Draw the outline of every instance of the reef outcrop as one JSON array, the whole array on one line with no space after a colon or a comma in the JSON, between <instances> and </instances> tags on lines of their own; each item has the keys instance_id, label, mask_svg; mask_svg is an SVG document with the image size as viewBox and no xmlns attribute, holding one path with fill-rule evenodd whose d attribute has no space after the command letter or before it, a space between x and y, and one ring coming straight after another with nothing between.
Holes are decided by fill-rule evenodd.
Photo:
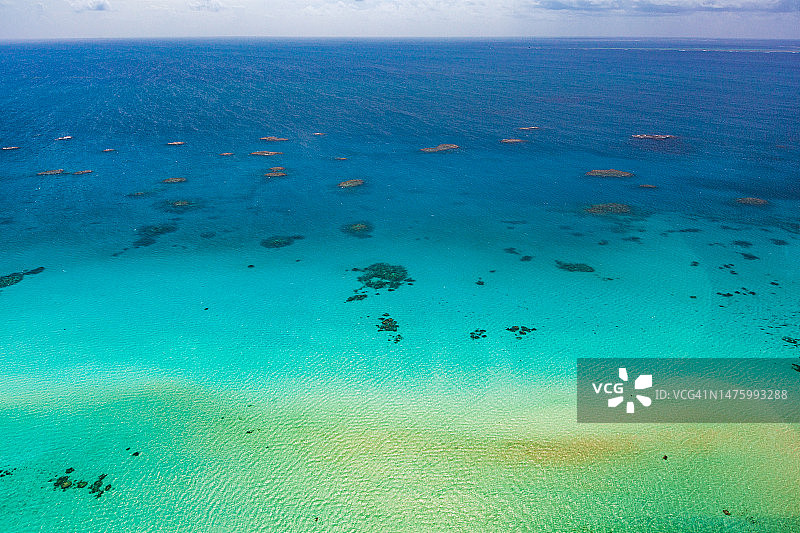
<instances>
[{"instance_id":1,"label":"reef outcrop","mask_svg":"<svg viewBox=\"0 0 800 533\"><path fill-rule=\"evenodd\" d=\"M340 182L337 186L341 188L351 188L358 187L364 185L365 181L362 179L351 179Z\"/></svg>"},{"instance_id":2,"label":"reef outcrop","mask_svg":"<svg viewBox=\"0 0 800 533\"><path fill-rule=\"evenodd\" d=\"M677 138L675 135L655 134L635 134L631 136L633 139L650 140L665 140Z\"/></svg>"},{"instance_id":3,"label":"reef outcrop","mask_svg":"<svg viewBox=\"0 0 800 533\"><path fill-rule=\"evenodd\" d=\"M372 237L371 233L374 229L374 226L370 223L366 221L357 222L346 224L341 227L342 232L355 237L362 238L367 238Z\"/></svg>"},{"instance_id":4,"label":"reef outcrop","mask_svg":"<svg viewBox=\"0 0 800 533\"><path fill-rule=\"evenodd\" d=\"M623 171L615 169L596 169L585 173L586 176L601 177L614 177L616 178L631 177L635 175L631 172Z\"/></svg>"},{"instance_id":5,"label":"reef outcrop","mask_svg":"<svg viewBox=\"0 0 800 533\"><path fill-rule=\"evenodd\" d=\"M593 272L596 270L594 268L586 264L582 263L568 263L556 260L556 264L558 268L570 272Z\"/></svg>"},{"instance_id":6,"label":"reef outcrop","mask_svg":"<svg viewBox=\"0 0 800 533\"><path fill-rule=\"evenodd\" d=\"M629 214L631 211L631 206L626 204L616 203L606 203L602 204L594 204L584 209L584 212L591 214L601 215L624 214Z\"/></svg>"},{"instance_id":7,"label":"reef outcrop","mask_svg":"<svg viewBox=\"0 0 800 533\"><path fill-rule=\"evenodd\" d=\"M766 205L769 203L767 200L755 197L745 197L741 198L737 198L736 201L737 203L745 205L762 206Z\"/></svg>"},{"instance_id":8,"label":"reef outcrop","mask_svg":"<svg viewBox=\"0 0 800 533\"><path fill-rule=\"evenodd\" d=\"M267 238L261 241L261 246L272 249L276 248L280 248L288 246L292 244L296 241L305 238L300 235L288 236L284 236L276 235Z\"/></svg>"},{"instance_id":9,"label":"reef outcrop","mask_svg":"<svg viewBox=\"0 0 800 533\"><path fill-rule=\"evenodd\" d=\"M387 287L394 289L399 288L403 283L407 281L408 273L405 267L381 262L373 264L362 270L363 273L358 277L358 281L364 284L364 286L374 289L381 289Z\"/></svg>"},{"instance_id":10,"label":"reef outcrop","mask_svg":"<svg viewBox=\"0 0 800 533\"><path fill-rule=\"evenodd\" d=\"M14 285L22 281L26 275L34 275L44 271L44 267L39 267L21 272L17 272L1 276L0 277L0 288L4 288L9 286Z\"/></svg>"},{"instance_id":11,"label":"reef outcrop","mask_svg":"<svg viewBox=\"0 0 800 533\"><path fill-rule=\"evenodd\" d=\"M440 144L434 147L422 148L421 151L428 153L439 152L457 149L460 147L455 144L448 144Z\"/></svg>"}]
</instances>

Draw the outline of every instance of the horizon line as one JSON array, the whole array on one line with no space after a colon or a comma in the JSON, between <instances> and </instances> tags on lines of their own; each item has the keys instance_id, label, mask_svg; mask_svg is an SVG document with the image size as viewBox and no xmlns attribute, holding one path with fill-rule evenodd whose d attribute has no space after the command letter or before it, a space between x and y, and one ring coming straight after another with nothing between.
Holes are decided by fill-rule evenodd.
<instances>
[{"instance_id":1,"label":"horizon line","mask_svg":"<svg viewBox=\"0 0 800 533\"><path fill-rule=\"evenodd\" d=\"M0 38L0 44L43 42L115 41L161 41L216 40L259 40L310 41L315 40L348 41L493 41L576 40L599 41L701 41L705 42L724 41L753 42L763 41L774 42L800 42L800 38L748 37L710 37L618 36L466 36L304 36L221 35L216 36L144 36L104 37L97 36L89 37L60 37Z\"/></svg>"}]
</instances>

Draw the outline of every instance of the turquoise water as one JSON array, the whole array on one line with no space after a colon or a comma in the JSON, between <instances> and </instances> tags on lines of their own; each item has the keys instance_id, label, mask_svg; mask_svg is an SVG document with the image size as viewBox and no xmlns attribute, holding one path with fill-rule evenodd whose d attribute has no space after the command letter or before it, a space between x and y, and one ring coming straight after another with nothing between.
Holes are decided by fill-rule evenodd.
<instances>
[{"instance_id":1,"label":"turquoise water","mask_svg":"<svg viewBox=\"0 0 800 533\"><path fill-rule=\"evenodd\" d=\"M798 309L800 56L793 42L431 41L223 41L4 43L0 57L0 145L20 149L0 151L0 276L44 268L0 289L0 435L0 496L0 531L651 531L796 531L800 436L793 425L580 425L575 422L574 360L578 357L795 357ZM406 267L408 280L395 289L361 289L360 270L380 262ZM592 214L587 207L611 203L628 205L621 213ZM359 221L374 227L366 239L341 231ZM594 168L634 173L627 177L586 176ZM261 241L301 235L287 246L268 249ZM558 262L590 265L592 273L559 269ZM460 148L433 154L420 148L455 143ZM634 139L635 134L674 134L667 140ZM524 337L507 330L514 325L536 328ZM738 203L746 196L766 200L765 206ZM361 187L339 188L348 179L364 179ZM283 152L272 156L249 155L258 149ZM101 475L104 493L89 492ZM263 176L278 165L287 176ZM379 329L391 317L398 330Z\"/></svg>"}]
</instances>

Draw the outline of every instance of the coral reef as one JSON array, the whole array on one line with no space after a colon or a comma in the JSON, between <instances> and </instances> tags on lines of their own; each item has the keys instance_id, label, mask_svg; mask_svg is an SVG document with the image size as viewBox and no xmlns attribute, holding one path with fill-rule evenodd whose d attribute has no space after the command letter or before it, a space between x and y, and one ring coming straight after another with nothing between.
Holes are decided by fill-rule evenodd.
<instances>
[{"instance_id":1,"label":"coral reef","mask_svg":"<svg viewBox=\"0 0 800 533\"><path fill-rule=\"evenodd\" d=\"M399 324L393 319L385 314L386 318L382 318L380 324L378 324L378 331L390 331L395 332L398 330Z\"/></svg>"},{"instance_id":2,"label":"coral reef","mask_svg":"<svg viewBox=\"0 0 800 533\"><path fill-rule=\"evenodd\" d=\"M635 175L630 172L613 169L596 169L585 173L586 176L603 177L616 177L620 178L625 177L631 177Z\"/></svg>"},{"instance_id":3,"label":"coral reef","mask_svg":"<svg viewBox=\"0 0 800 533\"><path fill-rule=\"evenodd\" d=\"M24 276L29 275L34 275L39 273L45 270L45 267L38 267L33 269L21 272L17 272L1 276L0 277L0 288L2 288L17 284L23 280Z\"/></svg>"},{"instance_id":4,"label":"coral reef","mask_svg":"<svg viewBox=\"0 0 800 533\"><path fill-rule=\"evenodd\" d=\"M364 221L357 222L346 224L341 227L341 231L349 235L360 238L368 238L372 236L371 233L374 228L372 224L368 222Z\"/></svg>"},{"instance_id":5,"label":"coral reef","mask_svg":"<svg viewBox=\"0 0 800 533\"><path fill-rule=\"evenodd\" d=\"M459 148L459 146L455 144L440 144L434 147L422 148L421 151L428 153L445 151Z\"/></svg>"},{"instance_id":6,"label":"coral reef","mask_svg":"<svg viewBox=\"0 0 800 533\"><path fill-rule=\"evenodd\" d=\"M189 200L181 199L179 200L167 200L157 203L157 207L164 211L171 213L184 213L193 209L200 208L202 204Z\"/></svg>"},{"instance_id":7,"label":"coral reef","mask_svg":"<svg viewBox=\"0 0 800 533\"><path fill-rule=\"evenodd\" d=\"M510 327L506 328L506 330L515 334L515 339L520 339L524 336L531 332L536 331L536 328L532 327L522 326L517 326L515 325Z\"/></svg>"},{"instance_id":8,"label":"coral reef","mask_svg":"<svg viewBox=\"0 0 800 533\"><path fill-rule=\"evenodd\" d=\"M604 204L594 204L584 209L584 212L599 215L622 214L627 214L631 212L631 208L628 204L614 203L606 203Z\"/></svg>"},{"instance_id":9,"label":"coral reef","mask_svg":"<svg viewBox=\"0 0 800 533\"><path fill-rule=\"evenodd\" d=\"M89 485L89 493L94 495L96 498L100 498L104 493L111 490L112 486L109 484L103 485L104 481L108 474L102 474L90 486L87 481L74 481L67 475L63 475L48 481L53 483L54 490L61 489L64 491L71 488L83 489ZM68 468L65 474L72 474L75 470L72 468Z\"/></svg>"},{"instance_id":10,"label":"coral reef","mask_svg":"<svg viewBox=\"0 0 800 533\"><path fill-rule=\"evenodd\" d=\"M280 248L288 246L292 244L297 240L303 239L304 237L300 235L288 236L280 236L276 235L267 238L261 241L261 246L268 248Z\"/></svg>"},{"instance_id":11,"label":"coral reef","mask_svg":"<svg viewBox=\"0 0 800 533\"><path fill-rule=\"evenodd\" d=\"M0 288L2 288L10 286L20 282L23 280L24 274L20 272L16 272L2 276L0 276Z\"/></svg>"},{"instance_id":12,"label":"coral reef","mask_svg":"<svg viewBox=\"0 0 800 533\"><path fill-rule=\"evenodd\" d=\"M375 289L379 289L387 287L394 289L399 288L403 282L409 281L407 269L400 265L392 265L385 263L375 263L362 270L363 274L358 277L358 281L362 282L364 286Z\"/></svg>"},{"instance_id":13,"label":"coral reef","mask_svg":"<svg viewBox=\"0 0 800 533\"><path fill-rule=\"evenodd\" d=\"M596 270L594 268L586 264L582 263L567 263L557 260L556 259L556 264L559 269L565 270L571 272L593 272Z\"/></svg>"},{"instance_id":14,"label":"coral reef","mask_svg":"<svg viewBox=\"0 0 800 533\"><path fill-rule=\"evenodd\" d=\"M741 198L737 198L736 201L737 203L745 205L762 206L767 205L768 201L760 198L754 197L745 197Z\"/></svg>"},{"instance_id":15,"label":"coral reef","mask_svg":"<svg viewBox=\"0 0 800 533\"><path fill-rule=\"evenodd\" d=\"M142 236L133 243L133 247L140 247L149 246L155 243L158 236L177 231L178 227L174 224L166 223L165 224L144 226L136 230Z\"/></svg>"},{"instance_id":16,"label":"coral reef","mask_svg":"<svg viewBox=\"0 0 800 533\"><path fill-rule=\"evenodd\" d=\"M473 331L470 334L471 339L475 340L476 339L485 338L486 336L486 330L484 329L477 329Z\"/></svg>"},{"instance_id":17,"label":"coral reef","mask_svg":"<svg viewBox=\"0 0 800 533\"><path fill-rule=\"evenodd\" d=\"M654 134L635 134L631 136L633 139L656 140L662 140L673 139L677 137L674 135Z\"/></svg>"},{"instance_id":18,"label":"coral reef","mask_svg":"<svg viewBox=\"0 0 800 533\"><path fill-rule=\"evenodd\" d=\"M341 188L349 188L358 187L364 185L365 181L362 179L351 179L340 182L337 186Z\"/></svg>"}]
</instances>

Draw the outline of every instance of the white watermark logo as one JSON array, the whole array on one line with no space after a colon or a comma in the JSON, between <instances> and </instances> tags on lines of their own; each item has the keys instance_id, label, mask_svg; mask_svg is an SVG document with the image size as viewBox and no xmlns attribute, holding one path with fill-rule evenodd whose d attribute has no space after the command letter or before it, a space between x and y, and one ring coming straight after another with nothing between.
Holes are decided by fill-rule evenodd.
<instances>
[{"instance_id":1,"label":"white watermark logo","mask_svg":"<svg viewBox=\"0 0 800 533\"><path fill-rule=\"evenodd\" d=\"M624 396L625 385L629 380L627 368L619 367L619 378L622 382L612 383L592 383L595 393L615 394L616 396L608 399L608 408L615 408L625 402L625 394ZM634 391L648 389L652 387L652 374L641 374L634 380L633 387ZM642 406L649 407L653 400L648 396L640 394L635 394L635 397ZM626 401L626 413L631 414L635 413L635 407L636 403L632 400Z\"/></svg>"}]
</instances>

